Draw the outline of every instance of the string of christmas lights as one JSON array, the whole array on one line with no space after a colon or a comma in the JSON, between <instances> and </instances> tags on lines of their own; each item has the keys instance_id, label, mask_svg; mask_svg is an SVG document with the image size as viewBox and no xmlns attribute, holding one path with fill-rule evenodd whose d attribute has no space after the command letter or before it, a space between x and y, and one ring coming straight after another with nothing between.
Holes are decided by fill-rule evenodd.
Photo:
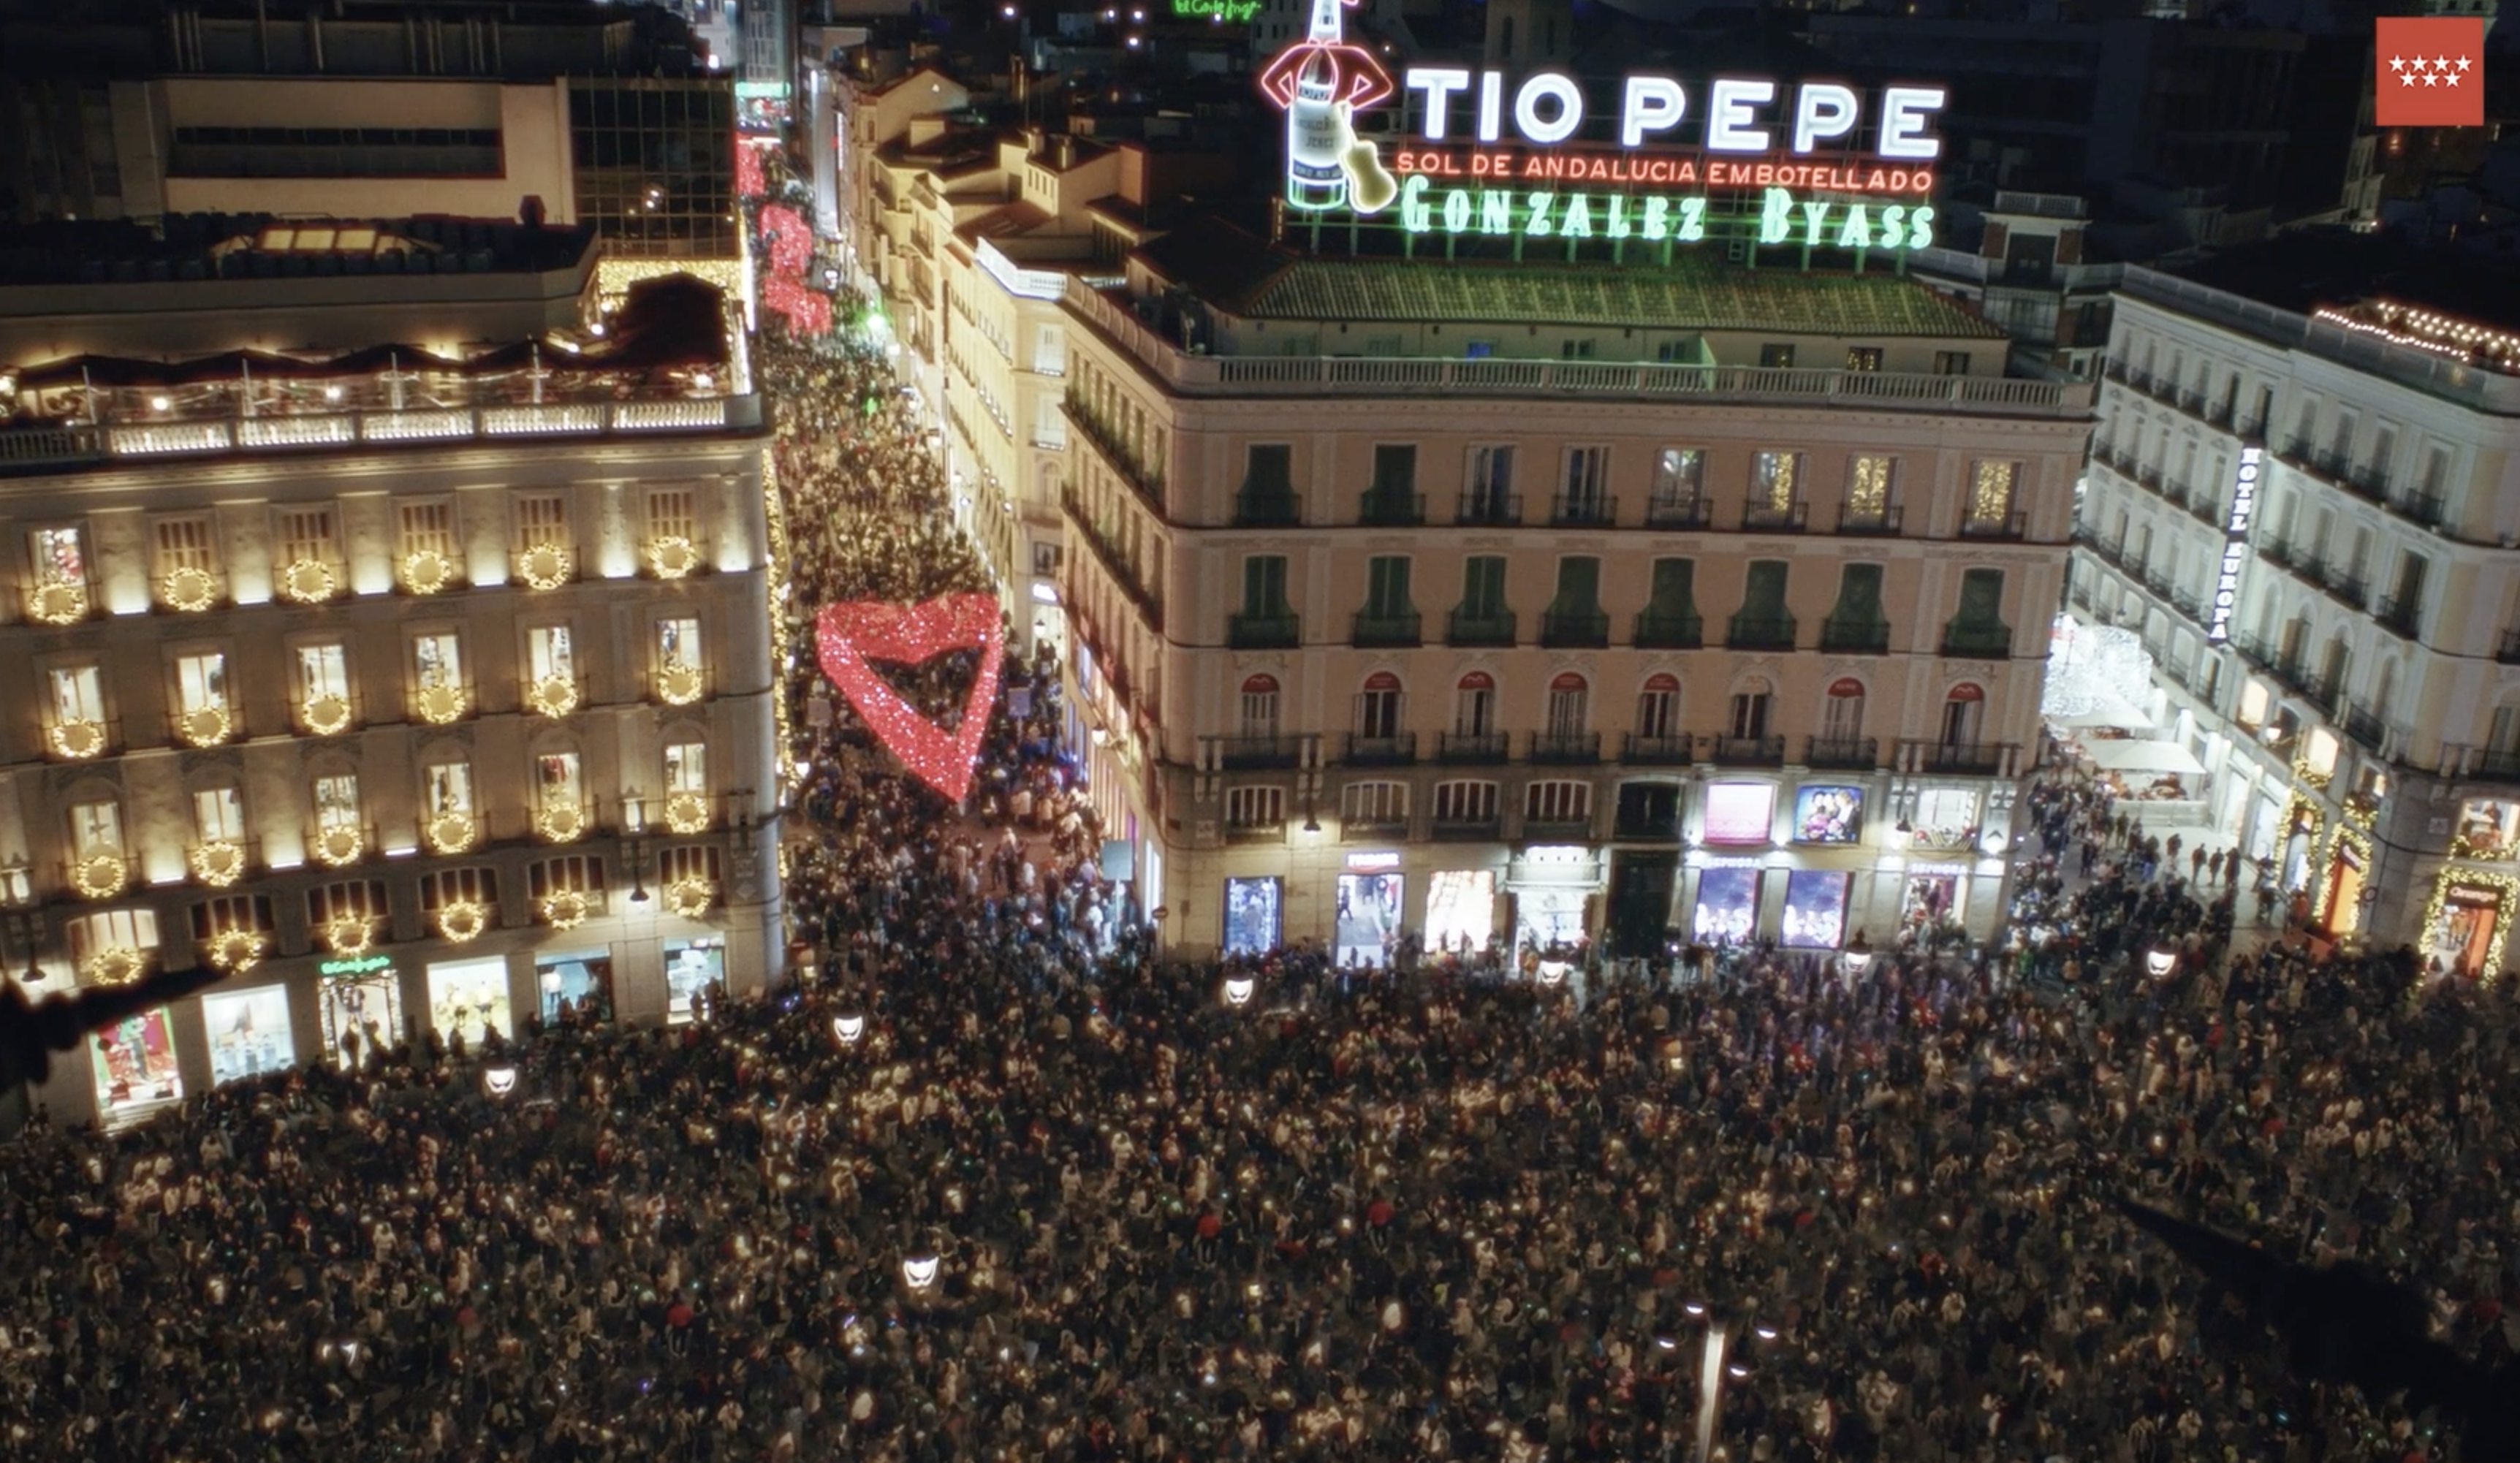
<instances>
[{"instance_id":1,"label":"string of christmas lights","mask_svg":"<svg viewBox=\"0 0 2520 1463\"><path fill-rule=\"evenodd\" d=\"M1004 650L1000 607L994 595L973 593L901 605L876 601L853 601L826 606L818 617L818 658L825 673L904 767L949 800L960 802L968 792L1000 680ZM950 733L908 704L874 669L872 661L915 667L957 648L978 651L981 660L956 729Z\"/></svg>"}]
</instances>

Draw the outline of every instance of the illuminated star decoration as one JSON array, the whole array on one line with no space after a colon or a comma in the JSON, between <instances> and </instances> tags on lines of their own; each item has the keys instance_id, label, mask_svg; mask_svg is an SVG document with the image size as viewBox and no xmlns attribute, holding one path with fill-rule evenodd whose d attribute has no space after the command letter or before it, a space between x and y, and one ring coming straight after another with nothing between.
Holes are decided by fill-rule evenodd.
<instances>
[{"instance_id":1,"label":"illuminated star decoration","mask_svg":"<svg viewBox=\"0 0 2520 1463\"><path fill-rule=\"evenodd\" d=\"M959 803L968 792L998 687L1004 653L1000 605L995 596L975 592L907 605L856 600L824 607L817 619L819 661L825 673L904 767L947 799ZM873 661L915 667L958 648L976 650L981 659L957 728L950 733L913 708L874 670Z\"/></svg>"},{"instance_id":2,"label":"illuminated star decoration","mask_svg":"<svg viewBox=\"0 0 2520 1463\"><path fill-rule=\"evenodd\" d=\"M1282 111L1291 110L1296 99L1297 78L1314 52L1328 53L1337 85L1332 101L1360 111L1376 105L1394 93L1394 83L1372 53L1354 43L1308 40L1292 43L1273 58L1258 79L1260 87ZM1341 0L1353 7L1358 0Z\"/></svg>"}]
</instances>

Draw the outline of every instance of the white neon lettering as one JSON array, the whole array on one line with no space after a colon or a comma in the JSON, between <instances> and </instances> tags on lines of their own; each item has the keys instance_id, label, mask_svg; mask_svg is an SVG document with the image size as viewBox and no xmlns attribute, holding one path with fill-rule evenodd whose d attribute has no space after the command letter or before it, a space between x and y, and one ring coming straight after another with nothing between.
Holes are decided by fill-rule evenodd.
<instances>
[{"instance_id":1,"label":"white neon lettering","mask_svg":"<svg viewBox=\"0 0 2520 1463\"><path fill-rule=\"evenodd\" d=\"M1503 73L1489 69L1481 73L1477 133L1478 142L1491 144L1499 141L1502 134L1502 97Z\"/></svg>"},{"instance_id":2,"label":"white neon lettering","mask_svg":"<svg viewBox=\"0 0 2520 1463\"><path fill-rule=\"evenodd\" d=\"M1773 138L1768 130L1758 126L1754 108L1774 102L1776 87L1773 82L1725 77L1711 83L1706 146L1710 151L1735 153L1758 153L1770 150Z\"/></svg>"},{"instance_id":3,"label":"white neon lettering","mask_svg":"<svg viewBox=\"0 0 2520 1463\"><path fill-rule=\"evenodd\" d=\"M1517 91L1514 104L1514 118L1517 129L1531 142L1538 145L1555 144L1574 134L1583 121L1585 107L1583 93L1573 78L1558 72L1543 71L1528 78ZM1552 99L1556 103L1555 116L1544 120L1541 114L1541 102Z\"/></svg>"},{"instance_id":4,"label":"white neon lettering","mask_svg":"<svg viewBox=\"0 0 2520 1463\"><path fill-rule=\"evenodd\" d=\"M1855 128L1861 111L1855 90L1838 84L1805 84L1798 90L1792 131L1792 151L1799 155L1812 153L1818 142L1847 137Z\"/></svg>"},{"instance_id":5,"label":"white neon lettering","mask_svg":"<svg viewBox=\"0 0 2520 1463\"><path fill-rule=\"evenodd\" d=\"M1456 92L1465 92L1471 84L1471 73L1464 67L1421 67L1412 66L1404 74L1404 88L1409 91L1425 93L1423 136L1431 142L1446 139L1450 95Z\"/></svg>"},{"instance_id":6,"label":"white neon lettering","mask_svg":"<svg viewBox=\"0 0 2520 1463\"><path fill-rule=\"evenodd\" d=\"M1884 158L1911 159L1931 159L1939 157L1943 146L1940 139L1926 134L1929 119L1924 113L1940 111L1947 104L1948 90L1938 87L1889 87L1882 92L1883 116L1877 152Z\"/></svg>"},{"instance_id":7,"label":"white neon lettering","mask_svg":"<svg viewBox=\"0 0 2520 1463\"><path fill-rule=\"evenodd\" d=\"M1676 79L1658 75L1632 75L1626 79L1621 111L1620 143L1623 148L1639 148L1648 132L1665 132L1683 120L1687 106L1687 92Z\"/></svg>"}]
</instances>

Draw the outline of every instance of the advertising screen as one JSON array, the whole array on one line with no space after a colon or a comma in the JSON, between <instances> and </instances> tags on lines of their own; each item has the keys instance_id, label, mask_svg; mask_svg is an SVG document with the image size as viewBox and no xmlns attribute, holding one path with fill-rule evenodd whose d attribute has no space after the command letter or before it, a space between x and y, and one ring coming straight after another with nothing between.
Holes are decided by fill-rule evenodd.
<instances>
[{"instance_id":1,"label":"advertising screen","mask_svg":"<svg viewBox=\"0 0 2520 1463\"><path fill-rule=\"evenodd\" d=\"M1795 800L1792 836L1796 842L1819 844L1851 844L1860 841L1865 793L1862 787L1839 785L1806 785L1799 789Z\"/></svg>"},{"instance_id":2,"label":"advertising screen","mask_svg":"<svg viewBox=\"0 0 2520 1463\"><path fill-rule=\"evenodd\" d=\"M1276 948L1281 940L1282 883L1278 877L1228 878L1225 899L1224 947L1226 954L1260 953Z\"/></svg>"},{"instance_id":3,"label":"advertising screen","mask_svg":"<svg viewBox=\"0 0 2520 1463\"><path fill-rule=\"evenodd\" d=\"M319 992L326 1044L332 1061L347 1069L365 1061L372 1050L390 1049L405 1038L398 976L390 966L350 976L324 978Z\"/></svg>"},{"instance_id":4,"label":"advertising screen","mask_svg":"<svg viewBox=\"0 0 2520 1463\"><path fill-rule=\"evenodd\" d=\"M452 1042L459 1035L470 1047L481 1044L493 1028L501 1038L514 1038L516 1031L512 1014L507 963L503 957L431 964L428 970L430 1026L442 1040Z\"/></svg>"},{"instance_id":5,"label":"advertising screen","mask_svg":"<svg viewBox=\"0 0 2520 1463\"><path fill-rule=\"evenodd\" d=\"M276 985L246 991L207 994L201 1000L208 1040L211 1081L216 1086L293 1066L294 1056L286 987Z\"/></svg>"},{"instance_id":6,"label":"advertising screen","mask_svg":"<svg viewBox=\"0 0 2520 1463\"><path fill-rule=\"evenodd\" d=\"M1704 838L1708 844L1765 844L1771 840L1777 787L1767 782L1717 782L1709 785L1706 797Z\"/></svg>"},{"instance_id":7,"label":"advertising screen","mask_svg":"<svg viewBox=\"0 0 2520 1463\"><path fill-rule=\"evenodd\" d=\"M1979 830L1979 793L1974 789L1928 789L1918 794L1916 814L1912 821L1912 848L1960 851L1975 848Z\"/></svg>"},{"instance_id":8,"label":"advertising screen","mask_svg":"<svg viewBox=\"0 0 2520 1463\"><path fill-rule=\"evenodd\" d=\"M1738 944L1752 939L1756 929L1762 870L1743 866L1717 866L1702 870L1692 925L1692 939L1701 944Z\"/></svg>"},{"instance_id":9,"label":"advertising screen","mask_svg":"<svg viewBox=\"0 0 2520 1463\"><path fill-rule=\"evenodd\" d=\"M545 1021L557 1021L565 1013L609 1016L611 968L608 951L565 953L542 952L536 955L536 981L540 1012Z\"/></svg>"},{"instance_id":10,"label":"advertising screen","mask_svg":"<svg viewBox=\"0 0 2520 1463\"><path fill-rule=\"evenodd\" d=\"M147 1105L180 1100L183 1094L166 1008L158 1007L131 1015L90 1036L89 1042L98 1110L106 1118Z\"/></svg>"},{"instance_id":11,"label":"advertising screen","mask_svg":"<svg viewBox=\"0 0 2520 1463\"><path fill-rule=\"evenodd\" d=\"M1430 950L1471 952L1483 949L1494 936L1495 875L1492 870L1442 870L1431 875L1423 936Z\"/></svg>"},{"instance_id":12,"label":"advertising screen","mask_svg":"<svg viewBox=\"0 0 2520 1463\"><path fill-rule=\"evenodd\" d=\"M1927 923L1959 918L1962 870L1957 868L1912 867L1906 882L1903 900L1903 920L1910 923Z\"/></svg>"},{"instance_id":13,"label":"advertising screen","mask_svg":"<svg viewBox=\"0 0 2520 1463\"><path fill-rule=\"evenodd\" d=\"M1840 870L1795 870L1788 874L1780 931L1781 945L1792 950L1834 950L1842 946L1850 875Z\"/></svg>"},{"instance_id":14,"label":"advertising screen","mask_svg":"<svg viewBox=\"0 0 2520 1463\"><path fill-rule=\"evenodd\" d=\"M725 952L722 938L666 944L663 952L668 998L668 1025L686 1024L696 1019L697 998L711 985L725 981Z\"/></svg>"},{"instance_id":15,"label":"advertising screen","mask_svg":"<svg viewBox=\"0 0 2520 1463\"><path fill-rule=\"evenodd\" d=\"M1391 945L1400 932L1405 877L1397 873L1348 873L1337 876L1334 960L1342 967L1382 967L1388 963Z\"/></svg>"}]
</instances>

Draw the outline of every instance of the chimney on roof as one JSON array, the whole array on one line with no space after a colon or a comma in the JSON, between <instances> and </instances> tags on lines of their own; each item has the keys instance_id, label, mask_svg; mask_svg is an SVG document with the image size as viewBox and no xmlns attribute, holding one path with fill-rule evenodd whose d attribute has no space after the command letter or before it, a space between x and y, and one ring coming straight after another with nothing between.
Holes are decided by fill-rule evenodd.
<instances>
[{"instance_id":1,"label":"chimney on roof","mask_svg":"<svg viewBox=\"0 0 2520 1463\"><path fill-rule=\"evenodd\" d=\"M540 195L527 195L521 200L518 211L518 220L525 229L538 231L545 227L547 219L546 207Z\"/></svg>"},{"instance_id":2,"label":"chimney on roof","mask_svg":"<svg viewBox=\"0 0 2520 1463\"><path fill-rule=\"evenodd\" d=\"M1057 168L1063 171L1073 168L1075 160L1075 140L1072 134L1062 132L1055 139L1056 147L1055 156Z\"/></svg>"}]
</instances>

